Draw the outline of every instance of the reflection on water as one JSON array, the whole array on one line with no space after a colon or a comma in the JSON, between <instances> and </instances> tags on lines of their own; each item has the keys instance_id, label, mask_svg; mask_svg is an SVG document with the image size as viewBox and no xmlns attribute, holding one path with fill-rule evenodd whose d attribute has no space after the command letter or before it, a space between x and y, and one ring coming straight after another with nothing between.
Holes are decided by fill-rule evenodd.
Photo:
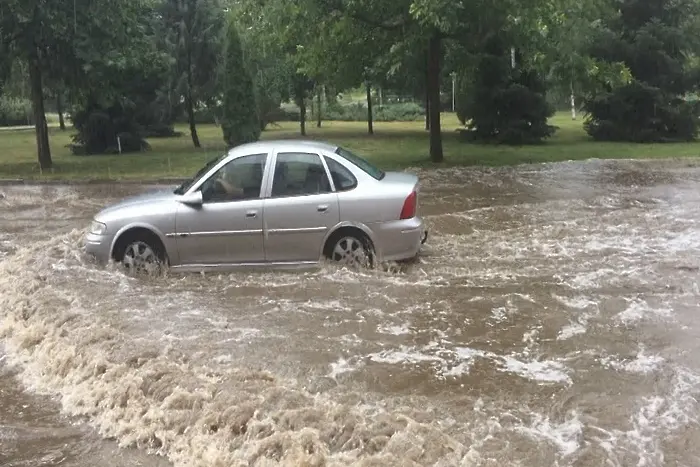
<instances>
[{"instance_id":1,"label":"reflection on water","mask_svg":"<svg viewBox=\"0 0 700 467\"><path fill-rule=\"evenodd\" d=\"M82 229L99 206L146 187L4 187L0 203L0 333L5 345L5 370L15 376L0 378L0 457L6 465L93 465L101 460L151 466L167 460L178 465L433 465L696 465L700 457L697 398L700 392L698 305L700 169L679 163L590 161L503 169L422 171L422 214L432 229L429 243L419 262L402 271L352 272L330 267L312 271L170 276L145 280L125 276L114 268L97 268L83 261L78 246Z\"/></svg>"}]
</instances>

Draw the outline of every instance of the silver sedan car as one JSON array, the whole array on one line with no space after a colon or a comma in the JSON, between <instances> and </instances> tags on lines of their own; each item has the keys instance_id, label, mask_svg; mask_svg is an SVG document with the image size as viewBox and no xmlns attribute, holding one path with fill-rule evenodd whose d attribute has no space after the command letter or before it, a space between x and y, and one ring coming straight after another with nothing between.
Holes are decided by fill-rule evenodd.
<instances>
[{"instance_id":1,"label":"silver sedan car","mask_svg":"<svg viewBox=\"0 0 700 467\"><path fill-rule=\"evenodd\" d=\"M243 266L292 267L317 264L329 260L353 267L370 267L380 262L415 259L428 234L423 221L417 214L419 178L411 173L382 171L345 148L316 141L278 140L240 145L207 164L191 178L175 189L152 192L125 199L104 209L95 216L85 238L86 253L103 263L113 261L138 271L167 266L174 270L193 271L229 269Z\"/></svg>"}]
</instances>

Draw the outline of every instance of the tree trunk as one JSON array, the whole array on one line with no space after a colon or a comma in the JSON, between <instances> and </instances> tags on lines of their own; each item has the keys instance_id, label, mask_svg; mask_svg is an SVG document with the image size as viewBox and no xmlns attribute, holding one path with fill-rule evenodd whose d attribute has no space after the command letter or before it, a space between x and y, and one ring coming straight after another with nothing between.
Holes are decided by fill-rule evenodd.
<instances>
[{"instance_id":1,"label":"tree trunk","mask_svg":"<svg viewBox=\"0 0 700 467\"><path fill-rule=\"evenodd\" d=\"M442 39L439 32L434 32L429 41L428 86L429 113L430 133L430 157L432 162L442 162L444 159L441 134L440 93L440 80L442 45Z\"/></svg>"},{"instance_id":2,"label":"tree trunk","mask_svg":"<svg viewBox=\"0 0 700 467\"><path fill-rule=\"evenodd\" d=\"M56 95L56 105L59 121L60 130L65 131L66 129L63 112L63 107L61 93L59 90Z\"/></svg>"},{"instance_id":3,"label":"tree trunk","mask_svg":"<svg viewBox=\"0 0 700 467\"><path fill-rule=\"evenodd\" d=\"M430 101L429 96L427 91L426 90L425 103L425 130L428 131L430 130Z\"/></svg>"},{"instance_id":4,"label":"tree trunk","mask_svg":"<svg viewBox=\"0 0 700 467\"><path fill-rule=\"evenodd\" d=\"M186 102L189 124L189 126L194 147L199 149L201 146L196 127L194 109L194 105L192 97L192 88L193 84L192 69L191 47L188 46L187 55L187 79Z\"/></svg>"},{"instance_id":5,"label":"tree trunk","mask_svg":"<svg viewBox=\"0 0 700 467\"><path fill-rule=\"evenodd\" d=\"M576 107L574 89L573 84L573 80L570 85L570 100L571 110L572 120L576 120Z\"/></svg>"},{"instance_id":6,"label":"tree trunk","mask_svg":"<svg viewBox=\"0 0 700 467\"><path fill-rule=\"evenodd\" d=\"M429 84L430 80L429 59L429 54L426 53L425 60L426 69L425 78L425 127L426 131L430 131L430 99Z\"/></svg>"},{"instance_id":7,"label":"tree trunk","mask_svg":"<svg viewBox=\"0 0 700 467\"><path fill-rule=\"evenodd\" d=\"M192 141L195 148L200 148L201 146L196 127L195 117L192 99L189 90L188 91L186 101L189 125Z\"/></svg>"},{"instance_id":8,"label":"tree trunk","mask_svg":"<svg viewBox=\"0 0 700 467\"><path fill-rule=\"evenodd\" d=\"M366 83L367 113L368 134L372 135L374 134L373 127L373 110L372 105L371 88L371 84L368 80Z\"/></svg>"},{"instance_id":9,"label":"tree trunk","mask_svg":"<svg viewBox=\"0 0 700 467\"><path fill-rule=\"evenodd\" d=\"M300 114L300 128L301 134L302 136L306 136L306 110L307 112L305 99L301 99L299 102Z\"/></svg>"},{"instance_id":10,"label":"tree trunk","mask_svg":"<svg viewBox=\"0 0 700 467\"><path fill-rule=\"evenodd\" d=\"M322 100L323 88L319 87L317 91L317 127L320 128L322 127Z\"/></svg>"},{"instance_id":11,"label":"tree trunk","mask_svg":"<svg viewBox=\"0 0 700 467\"><path fill-rule=\"evenodd\" d=\"M39 58L39 52L34 44L32 45L29 56L28 65L29 69L32 103L32 107L34 116L39 166L43 170L52 168L52 161L49 143L48 130L44 106L44 101L42 75Z\"/></svg>"}]
</instances>

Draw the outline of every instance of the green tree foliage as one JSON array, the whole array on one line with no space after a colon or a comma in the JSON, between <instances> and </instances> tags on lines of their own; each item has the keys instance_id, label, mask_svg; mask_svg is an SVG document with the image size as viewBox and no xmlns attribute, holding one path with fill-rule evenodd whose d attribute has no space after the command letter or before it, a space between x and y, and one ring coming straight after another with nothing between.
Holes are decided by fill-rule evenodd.
<instances>
[{"instance_id":1,"label":"green tree foliage","mask_svg":"<svg viewBox=\"0 0 700 467\"><path fill-rule=\"evenodd\" d=\"M620 0L620 14L605 22L605 28L600 31L590 51L592 56L606 62L624 62L629 69L632 78L630 83L622 86L604 86L601 91L590 93L585 102L587 132L596 140L647 142L685 141L694 139L697 135L700 110L697 101L688 99L689 95L698 89L698 66L692 66L688 58L698 52L698 23L700 4L694 0Z\"/></svg>"},{"instance_id":2,"label":"green tree foliage","mask_svg":"<svg viewBox=\"0 0 700 467\"><path fill-rule=\"evenodd\" d=\"M141 67L115 71L108 83L112 92L105 97L97 93L91 93L81 98L78 105L73 107L72 117L77 133L73 138L72 151L76 154L83 154L87 155L109 153L142 151L148 148L144 138L158 136L173 136L173 131L169 105L162 91L163 84L167 78L168 69L166 61L152 62L149 68ZM110 94L114 92L122 93L121 97L116 98Z\"/></svg>"},{"instance_id":3,"label":"green tree foliage","mask_svg":"<svg viewBox=\"0 0 700 467\"><path fill-rule=\"evenodd\" d=\"M75 82L82 85L72 89L71 109L74 125L79 132L73 137L72 151L77 154L99 154L119 151L126 152L146 150L145 138L157 136L172 136L176 134L173 129L174 114L168 87L173 61L159 39L161 35L161 13L156 9L157 3L145 3L129 25L133 34L123 42L124 50L119 46L109 50L100 57L93 57L83 66L89 70L89 75L78 76Z\"/></svg>"},{"instance_id":4,"label":"green tree foliage","mask_svg":"<svg viewBox=\"0 0 700 467\"><path fill-rule=\"evenodd\" d=\"M150 0L75 0L71 2L48 0L3 0L0 4L0 49L5 57L26 62L36 133L38 159L41 169L52 168L52 161L45 114L45 101L47 82L65 82L75 96L95 92L110 93L105 85L114 69L125 68L129 62L143 60L144 66L148 55L139 53L148 43L140 42L149 27L148 21L152 18Z\"/></svg>"},{"instance_id":5,"label":"green tree foliage","mask_svg":"<svg viewBox=\"0 0 700 467\"><path fill-rule=\"evenodd\" d=\"M308 21L309 12L300 7L300 0L238 0L230 4L232 16L237 22L244 50L250 51L245 58L254 82L256 99L261 129L279 118L280 104L284 101L292 100L305 110L299 113L300 125L303 133L305 128L306 98L315 85L301 70L298 52L302 50L314 28L309 28L309 24L315 25L315 21Z\"/></svg>"},{"instance_id":6,"label":"green tree foliage","mask_svg":"<svg viewBox=\"0 0 700 467\"><path fill-rule=\"evenodd\" d=\"M539 71L546 80L549 100L560 107L570 106L574 119L580 107L579 100L588 93L595 92L603 85L617 86L629 82L629 73L627 67L622 62L605 62L590 56L587 51L597 33L604 18L609 18L615 14L615 4L608 0L593 0L582 2L575 0L558 0L543 7L540 19L533 26L526 38L528 52L525 57L525 65Z\"/></svg>"},{"instance_id":7,"label":"green tree foliage","mask_svg":"<svg viewBox=\"0 0 700 467\"><path fill-rule=\"evenodd\" d=\"M220 84L223 96L222 121L222 129L225 142L231 147L258 140L261 133L261 127L255 95L255 89L252 78L248 69L248 65L244 57L242 45L235 18L230 18L226 27L226 40L223 61L223 72L220 77Z\"/></svg>"},{"instance_id":8,"label":"green tree foliage","mask_svg":"<svg viewBox=\"0 0 700 467\"><path fill-rule=\"evenodd\" d=\"M554 114L554 110L546 100L544 80L532 68L521 65L512 67L510 48L502 38L496 35L492 37L479 59L476 72L468 86L468 91L464 99L460 101L458 116L461 122L467 126L468 130L464 132L470 140L511 144L528 144L539 143L554 133L555 128L548 124L548 119ZM522 54L518 54L515 61L522 63Z\"/></svg>"},{"instance_id":9,"label":"green tree foliage","mask_svg":"<svg viewBox=\"0 0 700 467\"><path fill-rule=\"evenodd\" d=\"M212 106L216 95L216 77L218 62L221 52L221 39L224 23L223 7L219 0L163 0L160 9L167 51L173 58L173 66L171 80L171 98L177 102L183 99L194 147L201 147L196 128L195 115L195 107Z\"/></svg>"}]
</instances>

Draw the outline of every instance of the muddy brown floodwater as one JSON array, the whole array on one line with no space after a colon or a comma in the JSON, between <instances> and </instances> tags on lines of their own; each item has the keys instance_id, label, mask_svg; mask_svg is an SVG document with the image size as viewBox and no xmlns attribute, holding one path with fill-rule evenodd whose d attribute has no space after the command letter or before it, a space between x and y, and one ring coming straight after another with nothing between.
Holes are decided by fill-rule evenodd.
<instances>
[{"instance_id":1,"label":"muddy brown floodwater","mask_svg":"<svg viewBox=\"0 0 700 467\"><path fill-rule=\"evenodd\" d=\"M423 182L421 211L432 232L420 262L403 271L353 272L331 267L299 272L244 272L228 275L177 275L148 279L128 277L114 267L98 268L84 261L79 247L83 229L100 206L151 186L0 187L0 293L0 466L70 465L219 466L277 465L692 466L700 464L700 272L700 167L686 162L590 161L489 170L451 169L419 172Z\"/></svg>"}]
</instances>

